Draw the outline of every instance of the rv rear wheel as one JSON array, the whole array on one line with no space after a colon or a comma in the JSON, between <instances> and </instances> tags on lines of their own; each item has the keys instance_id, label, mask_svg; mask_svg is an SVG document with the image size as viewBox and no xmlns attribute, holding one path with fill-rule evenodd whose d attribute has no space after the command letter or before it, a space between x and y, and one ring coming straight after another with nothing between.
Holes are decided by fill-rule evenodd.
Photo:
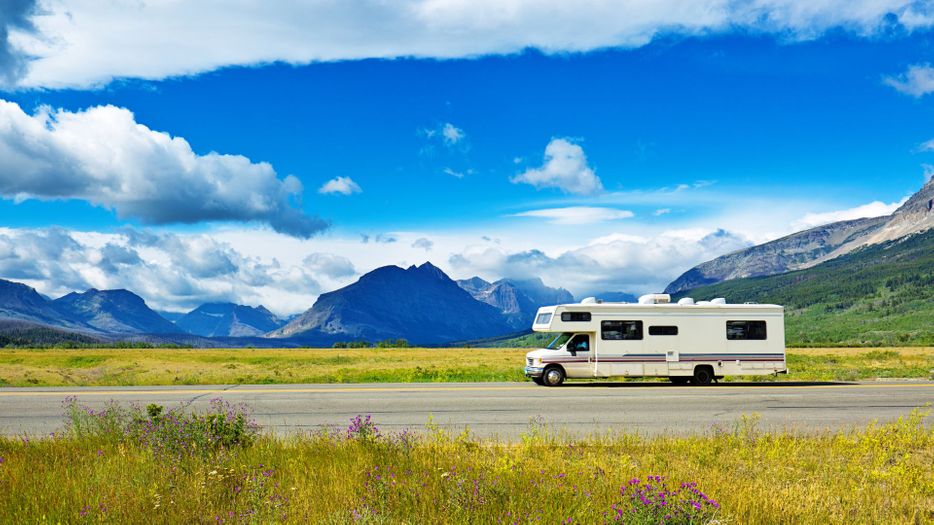
<instances>
[{"instance_id":1,"label":"rv rear wheel","mask_svg":"<svg viewBox=\"0 0 934 525\"><path fill-rule=\"evenodd\" d=\"M673 384L678 385L684 385L688 383L691 378L690 377L682 376L673 376L669 377L669 379Z\"/></svg>"},{"instance_id":2,"label":"rv rear wheel","mask_svg":"<svg viewBox=\"0 0 934 525\"><path fill-rule=\"evenodd\" d=\"M545 369L542 378L544 386L559 386L565 381L565 371L559 366L552 366Z\"/></svg>"},{"instance_id":3,"label":"rv rear wheel","mask_svg":"<svg viewBox=\"0 0 934 525\"><path fill-rule=\"evenodd\" d=\"M713 370L708 366L700 366L695 368L694 374L690 382L694 385L706 386L712 383L714 376Z\"/></svg>"}]
</instances>

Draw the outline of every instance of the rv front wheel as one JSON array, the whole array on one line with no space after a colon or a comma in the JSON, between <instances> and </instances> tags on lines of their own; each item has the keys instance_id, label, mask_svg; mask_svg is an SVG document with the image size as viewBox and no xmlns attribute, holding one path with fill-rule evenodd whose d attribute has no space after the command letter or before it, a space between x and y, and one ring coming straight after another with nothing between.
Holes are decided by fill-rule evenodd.
<instances>
[{"instance_id":1,"label":"rv front wheel","mask_svg":"<svg viewBox=\"0 0 934 525\"><path fill-rule=\"evenodd\" d=\"M694 385L706 386L712 383L714 375L713 370L708 366L700 366L695 368L694 374L690 382Z\"/></svg>"},{"instance_id":2,"label":"rv front wheel","mask_svg":"<svg viewBox=\"0 0 934 525\"><path fill-rule=\"evenodd\" d=\"M545 369L542 378L545 386L559 386L565 381L565 372L560 366L553 366Z\"/></svg>"}]
</instances>

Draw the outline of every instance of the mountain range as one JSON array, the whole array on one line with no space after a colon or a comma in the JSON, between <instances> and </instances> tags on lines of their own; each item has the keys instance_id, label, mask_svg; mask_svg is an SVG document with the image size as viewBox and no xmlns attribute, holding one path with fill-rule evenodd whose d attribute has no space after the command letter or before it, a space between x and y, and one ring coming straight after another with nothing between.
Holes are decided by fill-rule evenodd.
<instances>
[{"instance_id":1,"label":"mountain range","mask_svg":"<svg viewBox=\"0 0 934 525\"><path fill-rule=\"evenodd\" d=\"M174 322L152 310L141 297L128 290L86 290L51 300L25 284L0 279L0 344L52 344L56 341L79 344L124 341L188 344L198 346L266 346L327 345L342 341L405 339L415 344L434 345L493 339L527 331L538 306L574 302L568 290L548 287L538 278L487 281L479 277L455 281L428 262L418 266L376 268L348 286L321 295L306 312L288 319L280 319L263 307L209 302L185 314L172 314ZM690 269L666 287L676 298L689 294L697 298L722 296L734 301L771 302L786 305L787 340L792 344L931 344L934 339L934 227L934 181L930 181L889 216L836 222L799 232L774 241L721 256ZM621 291L594 294L603 300L631 302L636 298Z\"/></svg>"},{"instance_id":2,"label":"mountain range","mask_svg":"<svg viewBox=\"0 0 934 525\"><path fill-rule=\"evenodd\" d=\"M516 330L524 330L530 326L539 307L545 305L561 304L574 302L573 296L565 289L547 287L540 278L524 279L503 279L490 283L478 277L457 281L455 282L477 300L495 307L504 315L508 324Z\"/></svg>"},{"instance_id":3,"label":"mountain range","mask_svg":"<svg viewBox=\"0 0 934 525\"><path fill-rule=\"evenodd\" d=\"M773 275L790 271L809 268L864 247L883 243L901 238L914 233L922 232L934 227L934 177L890 215L835 222L795 233L773 241L727 254L693 267L667 286L664 292L674 294L700 286L713 284L732 279Z\"/></svg>"}]
</instances>

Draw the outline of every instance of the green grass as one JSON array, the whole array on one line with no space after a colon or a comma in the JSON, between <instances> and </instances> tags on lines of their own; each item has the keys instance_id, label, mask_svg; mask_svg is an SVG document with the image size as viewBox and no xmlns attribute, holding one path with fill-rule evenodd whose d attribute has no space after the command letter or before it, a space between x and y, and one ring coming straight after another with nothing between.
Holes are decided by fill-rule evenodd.
<instances>
[{"instance_id":1,"label":"green grass","mask_svg":"<svg viewBox=\"0 0 934 525\"><path fill-rule=\"evenodd\" d=\"M754 414L691 437L649 437L610 433L577 440L555 435L533 422L518 443L477 439L467 431L453 435L435 426L391 433L363 420L328 432L287 437L234 433L232 426L199 425L193 434L186 425L165 425L155 438L140 437L149 417L166 417L153 409L148 415L118 407L105 414L74 414L74 425L50 439L0 438L0 523L386 523L613 523L619 508L630 523L659 523L645 517L646 505L631 498L630 480L659 474L670 488L678 489L681 482L692 482L719 506L695 523L801 523L931 523L934 519L934 429L925 426L920 412L894 423L847 432L805 434L759 431ZM193 422L236 421L223 409L215 415L187 416ZM226 446L209 443L217 435Z\"/></svg>"},{"instance_id":2,"label":"green grass","mask_svg":"<svg viewBox=\"0 0 934 525\"><path fill-rule=\"evenodd\" d=\"M365 349L0 349L0 386L97 386L199 384L342 383L383 382L461 382L526 381L523 372L525 349L480 349L369 348ZM790 349L787 354L790 374L777 376L731 377L726 380L786 381L829 380L870 380L882 378L911 378L934 379L934 347L908 347L904 348L812 348Z\"/></svg>"}]
</instances>

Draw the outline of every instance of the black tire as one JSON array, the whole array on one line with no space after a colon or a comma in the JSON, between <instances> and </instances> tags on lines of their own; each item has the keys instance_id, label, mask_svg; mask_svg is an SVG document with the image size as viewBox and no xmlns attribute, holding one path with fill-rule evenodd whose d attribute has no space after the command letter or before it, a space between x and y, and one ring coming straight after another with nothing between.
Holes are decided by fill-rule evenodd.
<instances>
[{"instance_id":1,"label":"black tire","mask_svg":"<svg viewBox=\"0 0 934 525\"><path fill-rule=\"evenodd\" d=\"M543 384L550 387L559 386L564 382L566 375L562 367L558 366L550 366L544 370L542 377Z\"/></svg>"},{"instance_id":2,"label":"black tire","mask_svg":"<svg viewBox=\"0 0 934 525\"><path fill-rule=\"evenodd\" d=\"M678 385L684 385L688 383L690 381L691 377L683 376L670 376L669 379L673 384Z\"/></svg>"},{"instance_id":3,"label":"black tire","mask_svg":"<svg viewBox=\"0 0 934 525\"><path fill-rule=\"evenodd\" d=\"M544 384L543 377L531 377L531 379L535 384L540 386L544 386Z\"/></svg>"},{"instance_id":4,"label":"black tire","mask_svg":"<svg viewBox=\"0 0 934 525\"><path fill-rule=\"evenodd\" d=\"M713 370L708 366L700 366L695 368L694 374L690 382L694 385L703 386L707 386L711 384L714 378Z\"/></svg>"}]
</instances>

